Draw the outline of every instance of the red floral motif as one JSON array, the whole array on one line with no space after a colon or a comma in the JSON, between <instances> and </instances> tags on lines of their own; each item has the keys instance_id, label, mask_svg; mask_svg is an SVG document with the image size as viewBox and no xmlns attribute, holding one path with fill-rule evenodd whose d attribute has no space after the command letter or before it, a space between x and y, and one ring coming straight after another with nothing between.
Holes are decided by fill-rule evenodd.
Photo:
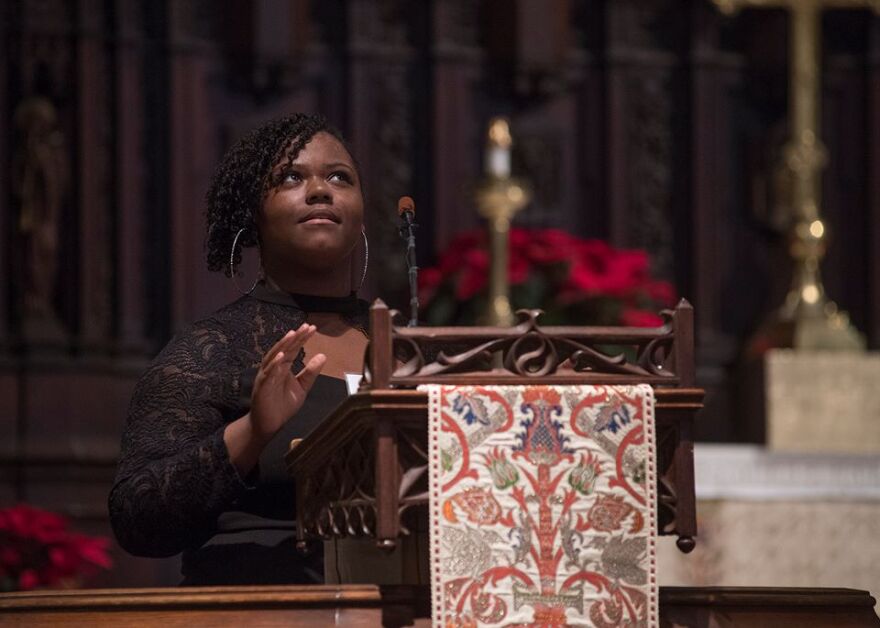
<instances>
[{"instance_id":1,"label":"red floral motif","mask_svg":"<svg viewBox=\"0 0 880 628\"><path fill-rule=\"evenodd\" d=\"M633 507L625 502L622 497L615 495L598 495L596 501L590 509L587 516L588 522L591 528L597 531L608 532L619 530L623 521L628 515L634 511Z\"/></svg>"},{"instance_id":2,"label":"red floral motif","mask_svg":"<svg viewBox=\"0 0 880 628\"><path fill-rule=\"evenodd\" d=\"M563 628L569 625L565 613L565 609L557 606L545 606L537 605L534 611L534 626Z\"/></svg>"},{"instance_id":3,"label":"red floral motif","mask_svg":"<svg viewBox=\"0 0 880 628\"><path fill-rule=\"evenodd\" d=\"M478 592L473 595L471 601L471 608L477 619L482 622L492 624L496 624L506 617L507 613L507 606L503 599L495 595L483 592Z\"/></svg>"},{"instance_id":4,"label":"red floral motif","mask_svg":"<svg viewBox=\"0 0 880 628\"><path fill-rule=\"evenodd\" d=\"M522 397L524 405L537 405L541 404L548 407L557 406L561 400L560 394L551 388L542 386L532 386L527 388L522 392Z\"/></svg>"},{"instance_id":5,"label":"red floral motif","mask_svg":"<svg viewBox=\"0 0 880 628\"><path fill-rule=\"evenodd\" d=\"M444 516L451 522L458 521L451 504L454 504L463 510L469 522L481 525L492 525L500 519L502 512L499 504L489 488L472 487L453 496L443 505Z\"/></svg>"},{"instance_id":6,"label":"red floral motif","mask_svg":"<svg viewBox=\"0 0 880 628\"><path fill-rule=\"evenodd\" d=\"M468 614L456 615L448 616L444 622L444 628L478 628L477 620Z\"/></svg>"},{"instance_id":7,"label":"red floral motif","mask_svg":"<svg viewBox=\"0 0 880 628\"><path fill-rule=\"evenodd\" d=\"M594 625L598 628L616 628L620 626L623 618L623 607L621 603L612 597L595 602L590 608L590 617Z\"/></svg>"}]
</instances>

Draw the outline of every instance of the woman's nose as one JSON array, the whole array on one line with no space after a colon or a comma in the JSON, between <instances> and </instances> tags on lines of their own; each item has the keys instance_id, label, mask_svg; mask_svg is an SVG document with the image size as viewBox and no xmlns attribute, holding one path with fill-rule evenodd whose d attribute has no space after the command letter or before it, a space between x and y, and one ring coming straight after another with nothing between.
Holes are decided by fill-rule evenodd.
<instances>
[{"instance_id":1,"label":"woman's nose","mask_svg":"<svg viewBox=\"0 0 880 628\"><path fill-rule=\"evenodd\" d=\"M326 181L322 178L318 177L314 177L309 180L309 185L306 200L307 204L328 203L332 202L332 192Z\"/></svg>"}]
</instances>

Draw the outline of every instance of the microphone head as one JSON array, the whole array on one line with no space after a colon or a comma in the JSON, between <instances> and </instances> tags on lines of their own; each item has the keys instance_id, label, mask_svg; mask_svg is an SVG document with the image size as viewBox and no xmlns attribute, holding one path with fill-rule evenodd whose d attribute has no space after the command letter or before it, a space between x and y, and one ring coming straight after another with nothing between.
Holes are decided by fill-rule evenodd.
<instances>
[{"instance_id":1,"label":"microphone head","mask_svg":"<svg viewBox=\"0 0 880 628\"><path fill-rule=\"evenodd\" d=\"M414 214L415 209L415 205L413 199L408 196L401 196L398 202L398 210L399 216L406 212L410 212Z\"/></svg>"}]
</instances>

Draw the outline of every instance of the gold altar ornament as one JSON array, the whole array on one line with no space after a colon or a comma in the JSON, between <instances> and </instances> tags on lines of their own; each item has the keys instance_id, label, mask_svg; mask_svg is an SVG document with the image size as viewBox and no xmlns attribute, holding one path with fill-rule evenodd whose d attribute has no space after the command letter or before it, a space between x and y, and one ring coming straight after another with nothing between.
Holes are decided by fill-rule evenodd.
<instances>
[{"instance_id":1,"label":"gold altar ornament","mask_svg":"<svg viewBox=\"0 0 880 628\"><path fill-rule=\"evenodd\" d=\"M724 13L730 15L742 8L787 8L791 15L789 90L789 113L790 137L783 150L783 164L789 179L792 206L790 252L794 265L791 288L767 329L761 333L796 349L864 350L865 339L850 323L848 318L826 294L821 278L820 265L826 250L827 228L821 217L821 172L827 163L827 152L820 138L820 83L821 11L826 8L846 8L869 7L880 14L880 0L714 0L715 5Z\"/></svg>"}]
</instances>

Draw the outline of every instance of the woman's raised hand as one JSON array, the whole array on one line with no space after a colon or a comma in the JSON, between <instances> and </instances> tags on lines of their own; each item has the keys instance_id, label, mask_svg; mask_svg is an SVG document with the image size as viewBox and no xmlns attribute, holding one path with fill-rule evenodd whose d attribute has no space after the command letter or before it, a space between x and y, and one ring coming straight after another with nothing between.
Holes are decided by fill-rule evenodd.
<instances>
[{"instance_id":1,"label":"woman's raised hand","mask_svg":"<svg viewBox=\"0 0 880 628\"><path fill-rule=\"evenodd\" d=\"M314 335L317 327L303 323L296 331L291 330L265 353L254 381L251 403L250 416L253 437L266 442L301 408L309 392L326 361L326 356L320 353L313 356L298 374L291 372L291 365L308 339Z\"/></svg>"},{"instance_id":2,"label":"woman's raised hand","mask_svg":"<svg viewBox=\"0 0 880 628\"><path fill-rule=\"evenodd\" d=\"M326 355L320 354L314 355L297 375L290 371L293 361L305 343L315 333L316 327L304 323L299 329L290 331L271 348L264 355L254 381L250 412L225 426L223 437L231 462L243 477L254 468L264 447L280 429L302 406L308 393L326 362Z\"/></svg>"}]
</instances>

